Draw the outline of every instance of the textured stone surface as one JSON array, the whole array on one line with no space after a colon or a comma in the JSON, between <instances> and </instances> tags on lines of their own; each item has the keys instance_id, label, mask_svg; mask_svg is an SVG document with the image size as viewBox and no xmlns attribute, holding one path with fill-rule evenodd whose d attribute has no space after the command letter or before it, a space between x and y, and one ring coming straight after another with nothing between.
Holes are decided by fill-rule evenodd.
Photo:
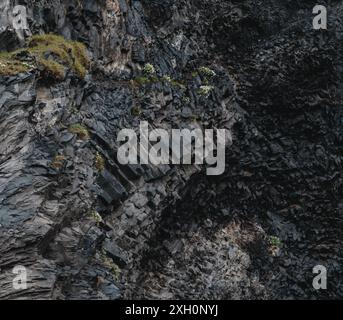
<instances>
[{"instance_id":1,"label":"textured stone surface","mask_svg":"<svg viewBox=\"0 0 343 320\"><path fill-rule=\"evenodd\" d=\"M33 298L62 299L177 298L257 299L276 298L342 298L343 294L342 112L342 23L343 7L340 1L330 2L330 29L325 32L311 30L313 1L242 1L204 0L198 1L58 0L20 1L26 7L28 30L13 31L11 14L15 1L9 0L0 4L0 50L11 49L24 45L23 38L39 32L52 32L86 43L92 62L91 73L81 82L71 74L61 83L47 83L40 78L38 71L0 79L0 299ZM228 146L226 173L219 177L206 178L204 168L195 166L122 166L116 160L116 136L121 128L138 128L140 120L147 120L154 128L226 128L232 134L232 145ZM166 75L178 81L159 81L139 87L132 80L140 75L145 62L153 64L159 77ZM193 74L200 66L208 66L216 72L213 91L207 98L199 95L198 90L204 79ZM331 280L327 291L315 291L312 287L312 268L320 263L326 266ZM12 288L13 268L16 264L28 267L29 285L27 290L17 291ZM67 127L80 122L89 129L90 139L85 141L70 133ZM98 153L106 160L106 169L99 173L94 162ZM277 236L283 245L277 250L270 247L269 236ZM64 159L59 167L53 166L56 155L63 155Z\"/></svg>"}]
</instances>

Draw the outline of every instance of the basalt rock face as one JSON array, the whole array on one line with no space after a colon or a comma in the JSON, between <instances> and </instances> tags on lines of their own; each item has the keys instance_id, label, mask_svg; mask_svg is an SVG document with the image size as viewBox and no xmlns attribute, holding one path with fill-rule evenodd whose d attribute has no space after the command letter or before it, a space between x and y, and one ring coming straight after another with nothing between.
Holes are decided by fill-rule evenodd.
<instances>
[{"instance_id":1,"label":"basalt rock face","mask_svg":"<svg viewBox=\"0 0 343 320\"><path fill-rule=\"evenodd\" d=\"M244 299L293 298L342 298L343 294L342 110L342 28L343 4L334 0L329 7L329 30L312 31L312 11L315 1L193 1L171 0L156 1L102 0L17 1L7 0L0 3L0 49L9 50L25 46L25 40L32 34L52 32L86 44L92 62L88 75L81 81L69 71L63 81L45 81L38 70L0 78L0 299L48 299L191 298ZM121 128L137 128L144 119L154 128L227 128L226 172L221 176L207 177L203 166L121 166L117 160L117 135ZM328 290L314 291L312 268L321 264L328 269ZM28 274L28 289L16 290L13 286L13 267L26 266ZM194 72L201 67L207 67L216 72L209 95L200 94L199 88L207 82L201 74ZM143 66L148 63L157 69L153 80L140 83ZM70 130L72 124L80 124L87 129L89 138L84 139ZM23 28L13 28L13 8L21 5L15 16ZM104 168L97 165L99 157L105 161Z\"/></svg>"}]
</instances>

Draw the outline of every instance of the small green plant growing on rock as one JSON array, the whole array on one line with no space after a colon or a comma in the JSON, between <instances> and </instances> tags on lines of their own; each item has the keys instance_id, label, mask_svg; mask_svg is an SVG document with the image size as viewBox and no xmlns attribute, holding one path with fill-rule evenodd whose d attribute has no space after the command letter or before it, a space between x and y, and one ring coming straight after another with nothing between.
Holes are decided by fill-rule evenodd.
<instances>
[{"instance_id":1,"label":"small green plant growing on rock","mask_svg":"<svg viewBox=\"0 0 343 320\"><path fill-rule=\"evenodd\" d=\"M190 104L191 102L191 101L190 97L186 96L183 96L182 98L182 102L185 104Z\"/></svg>"},{"instance_id":2,"label":"small green plant growing on rock","mask_svg":"<svg viewBox=\"0 0 343 320\"><path fill-rule=\"evenodd\" d=\"M197 71L193 71L191 74L192 77L197 77L199 75Z\"/></svg>"},{"instance_id":3,"label":"small green plant growing on rock","mask_svg":"<svg viewBox=\"0 0 343 320\"><path fill-rule=\"evenodd\" d=\"M171 85L175 88L185 89L186 87L183 81L182 80L172 79L171 81Z\"/></svg>"},{"instance_id":4,"label":"small green plant growing on rock","mask_svg":"<svg viewBox=\"0 0 343 320\"><path fill-rule=\"evenodd\" d=\"M156 72L155 68L152 64L148 63L146 64L145 64L142 70L144 75L148 76L152 76L152 75L156 74Z\"/></svg>"},{"instance_id":5,"label":"small green plant growing on rock","mask_svg":"<svg viewBox=\"0 0 343 320\"><path fill-rule=\"evenodd\" d=\"M280 240L281 239L275 236L270 236L269 239L269 243L272 247L279 248L282 246L282 241Z\"/></svg>"},{"instance_id":6,"label":"small green plant growing on rock","mask_svg":"<svg viewBox=\"0 0 343 320\"><path fill-rule=\"evenodd\" d=\"M140 116L141 112L141 108L137 106L135 106L131 109L131 113L132 115L137 117Z\"/></svg>"},{"instance_id":7,"label":"small green plant growing on rock","mask_svg":"<svg viewBox=\"0 0 343 320\"><path fill-rule=\"evenodd\" d=\"M65 68L69 68L80 78L84 78L87 72L90 62L86 51L86 47L80 42L68 40L61 36L52 34L43 34L41 35L34 35L28 40L27 47L8 53L0 53L0 63L1 65L0 74L5 75L14 75L22 72L26 72L36 67L40 70L43 77L47 77L62 81L65 77ZM35 66L22 61L22 56L25 56L35 60Z\"/></svg>"},{"instance_id":8,"label":"small green plant growing on rock","mask_svg":"<svg viewBox=\"0 0 343 320\"><path fill-rule=\"evenodd\" d=\"M162 78L163 81L170 83L172 82L172 78L168 75L164 75Z\"/></svg>"},{"instance_id":9,"label":"small green plant growing on rock","mask_svg":"<svg viewBox=\"0 0 343 320\"><path fill-rule=\"evenodd\" d=\"M96 167L98 171L103 171L105 169L105 165L106 163L104 158L98 151L95 156L95 167Z\"/></svg>"},{"instance_id":10,"label":"small green plant growing on rock","mask_svg":"<svg viewBox=\"0 0 343 320\"><path fill-rule=\"evenodd\" d=\"M74 124L69 127L69 132L70 132L77 135L79 139L84 140L88 140L89 138L89 133L87 128L81 124Z\"/></svg>"},{"instance_id":11,"label":"small green plant growing on rock","mask_svg":"<svg viewBox=\"0 0 343 320\"><path fill-rule=\"evenodd\" d=\"M146 64L145 64L142 70L142 75L135 78L131 80L132 85L141 86L145 86L143 85L158 83L165 82L176 88L185 88L185 87L184 83L180 80L174 79L170 76L168 75L161 76L157 76L155 68L152 64L148 63Z\"/></svg>"},{"instance_id":12,"label":"small green plant growing on rock","mask_svg":"<svg viewBox=\"0 0 343 320\"><path fill-rule=\"evenodd\" d=\"M200 88L198 90L198 94L202 96L207 98L214 89L214 87L212 86L206 85L202 85L204 86L200 86Z\"/></svg>"},{"instance_id":13,"label":"small green plant growing on rock","mask_svg":"<svg viewBox=\"0 0 343 320\"><path fill-rule=\"evenodd\" d=\"M205 66L198 68L198 72L205 77L210 78L212 78L216 76L216 72L213 70L207 67L203 67Z\"/></svg>"},{"instance_id":14,"label":"small green plant growing on rock","mask_svg":"<svg viewBox=\"0 0 343 320\"><path fill-rule=\"evenodd\" d=\"M134 85L141 86L149 84L152 82L151 79L145 76L141 76L137 77L133 80L132 81Z\"/></svg>"},{"instance_id":15,"label":"small green plant growing on rock","mask_svg":"<svg viewBox=\"0 0 343 320\"><path fill-rule=\"evenodd\" d=\"M148 64L145 64L142 70L143 75L139 76L132 80L133 85L142 86L153 83L156 83L160 81L160 79L156 76L156 72L155 68L152 64L146 63Z\"/></svg>"},{"instance_id":16,"label":"small green plant growing on rock","mask_svg":"<svg viewBox=\"0 0 343 320\"><path fill-rule=\"evenodd\" d=\"M100 253L100 258L104 266L110 270L115 281L119 281L120 279L121 274L121 270L118 265L114 263L112 259L107 256L105 251L102 249Z\"/></svg>"},{"instance_id":17,"label":"small green plant growing on rock","mask_svg":"<svg viewBox=\"0 0 343 320\"><path fill-rule=\"evenodd\" d=\"M111 270L112 274L114 280L118 282L120 281L121 273L122 272L120 268L117 264L113 263Z\"/></svg>"},{"instance_id":18,"label":"small green plant growing on rock","mask_svg":"<svg viewBox=\"0 0 343 320\"><path fill-rule=\"evenodd\" d=\"M89 212L89 214L92 220L93 220L98 224L102 222L103 220L101 216L97 211L93 210Z\"/></svg>"},{"instance_id":19,"label":"small green plant growing on rock","mask_svg":"<svg viewBox=\"0 0 343 320\"><path fill-rule=\"evenodd\" d=\"M282 244L281 239L275 236L270 236L268 240L269 246L269 251L271 254L271 255L275 256L279 255Z\"/></svg>"}]
</instances>

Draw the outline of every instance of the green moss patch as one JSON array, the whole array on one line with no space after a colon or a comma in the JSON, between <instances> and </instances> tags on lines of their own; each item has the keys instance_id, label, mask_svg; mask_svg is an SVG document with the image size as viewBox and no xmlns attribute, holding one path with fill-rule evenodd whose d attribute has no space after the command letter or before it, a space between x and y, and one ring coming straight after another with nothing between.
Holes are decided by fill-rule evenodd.
<instances>
[{"instance_id":1,"label":"green moss patch","mask_svg":"<svg viewBox=\"0 0 343 320\"><path fill-rule=\"evenodd\" d=\"M86 47L80 42L68 40L61 36L52 34L44 34L42 35L34 35L28 40L27 47L13 52L0 54L0 75L13 75L31 70L36 67L41 70L43 76L51 77L57 80L63 80L65 76L65 69L68 68L72 70L79 78L84 78L89 67L90 62L86 51ZM24 62L20 58L24 55L34 58L36 65L31 65L30 63Z\"/></svg>"}]
</instances>

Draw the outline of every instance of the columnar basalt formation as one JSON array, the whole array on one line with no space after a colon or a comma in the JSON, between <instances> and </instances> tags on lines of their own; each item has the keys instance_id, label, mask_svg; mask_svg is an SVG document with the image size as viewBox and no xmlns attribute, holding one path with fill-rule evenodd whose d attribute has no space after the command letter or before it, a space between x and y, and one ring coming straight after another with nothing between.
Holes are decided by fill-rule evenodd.
<instances>
[{"instance_id":1,"label":"columnar basalt formation","mask_svg":"<svg viewBox=\"0 0 343 320\"><path fill-rule=\"evenodd\" d=\"M339 1L330 1L330 28L325 31L312 29L312 1L299 1L149 0L5 0L0 5L0 52L15 52L15 63L11 64L8 55L0 55L0 286L0 299L31 299L208 298L225 299L312 298L338 298L343 296L342 114L342 27L343 4ZM117 133L124 128L139 129L140 121L148 121L152 128L215 128L227 129L228 135L225 174L208 178L204 165L121 165L117 159ZM70 55L59 79L54 78L55 64L42 66L26 44L33 35L51 33L85 44L90 61L84 78L75 72L76 60ZM317 265L326 265L331 281L327 291L316 291L312 285L312 268ZM28 271L28 286L24 291L13 288L13 266L25 266ZM43 48L44 60L62 63L55 51ZM11 74L3 74L4 66L11 67Z\"/></svg>"}]
</instances>

